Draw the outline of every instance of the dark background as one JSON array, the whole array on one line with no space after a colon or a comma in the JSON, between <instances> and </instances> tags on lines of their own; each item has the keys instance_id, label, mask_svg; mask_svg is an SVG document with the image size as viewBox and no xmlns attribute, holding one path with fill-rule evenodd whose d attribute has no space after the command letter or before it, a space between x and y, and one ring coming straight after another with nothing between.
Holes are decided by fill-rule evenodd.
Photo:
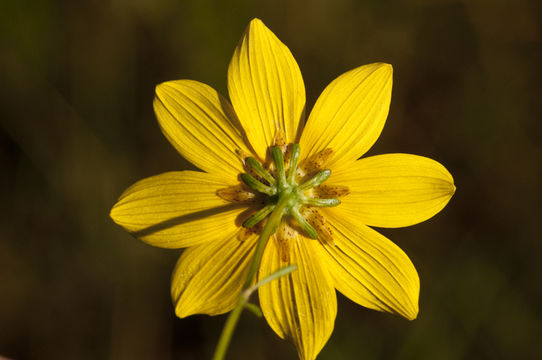
<instances>
[{"instance_id":1,"label":"dark background","mask_svg":"<svg viewBox=\"0 0 542 360\"><path fill-rule=\"evenodd\" d=\"M259 16L292 51L304 75L309 110L327 83L347 70L377 60L394 65L394 86L390 115L380 139L369 153L405 152L427 156L442 162L453 174L458 190L447 207L433 219L410 228L381 230L408 253L421 277L420 316L414 322L364 309L339 295L339 308L334 333L319 358L323 359L535 359L538 354L542 330L541 239L541 163L542 77L541 2L535 0L497 1L410 0L396 1L221 1L87 0L83 1L5 0L0 3L0 354L14 359L205 359L211 356L225 317L194 316L183 320L175 318L169 295L169 276L180 251L153 248L134 239L108 219L109 210L124 189L139 179L166 171L190 168L161 134L151 108L155 84L181 78L200 80L226 94L226 71L233 50L250 19ZM261 318L244 314L230 349L230 359L297 359L293 345L279 339Z\"/></svg>"}]
</instances>

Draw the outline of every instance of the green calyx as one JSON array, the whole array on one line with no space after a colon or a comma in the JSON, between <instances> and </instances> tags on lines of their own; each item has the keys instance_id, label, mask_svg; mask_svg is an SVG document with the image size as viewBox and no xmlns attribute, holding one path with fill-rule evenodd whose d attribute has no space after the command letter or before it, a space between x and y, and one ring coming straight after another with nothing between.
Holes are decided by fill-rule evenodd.
<instances>
[{"instance_id":1,"label":"green calyx","mask_svg":"<svg viewBox=\"0 0 542 360\"><path fill-rule=\"evenodd\" d=\"M246 173L241 175L241 179L247 186L260 193L267 195L267 202L264 207L243 222L243 226L249 228L257 224L265 218L275 210L280 210L281 214L274 226L275 231L284 215L289 215L293 217L307 236L314 239L318 238L318 233L314 228L303 216L300 210L302 206L329 207L340 205L340 200L334 198L326 199L316 198L305 195L306 191L319 185L328 179L331 173L329 169L318 172L313 178L299 185L295 180L300 150L299 144L293 144L290 159L290 165L288 175L286 173L283 153L279 147L273 147L271 152L276 171L274 176L267 170L262 165L259 161L251 157L247 158L247 163L254 172L262 179L261 181Z\"/></svg>"}]
</instances>

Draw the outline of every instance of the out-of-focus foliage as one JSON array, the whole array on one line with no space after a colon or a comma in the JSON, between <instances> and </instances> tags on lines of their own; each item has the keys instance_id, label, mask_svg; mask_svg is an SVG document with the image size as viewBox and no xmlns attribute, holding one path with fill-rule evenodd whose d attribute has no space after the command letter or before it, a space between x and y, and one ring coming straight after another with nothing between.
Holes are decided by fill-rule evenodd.
<instances>
[{"instance_id":1,"label":"out-of-focus foliage","mask_svg":"<svg viewBox=\"0 0 542 360\"><path fill-rule=\"evenodd\" d=\"M226 94L226 71L230 56L249 19L259 16L290 48L299 62L307 86L309 107L328 82L349 69L377 60L394 64L394 87L390 116L383 133L370 153L409 152L440 160L454 176L458 190L448 207L429 222L405 229L382 230L405 250L417 266L421 280L420 316L412 322L366 310L339 296L339 313L332 338L322 352L320 359L535 359L542 326L542 277L539 262L542 247L540 194L542 91L541 5L537 0L497 1L412 0L394 1L215 1L87 0L83 1L9 0L0 3L0 233L0 355L18 359L209 359L225 317L194 316L183 320L175 319L169 295L169 277L178 253L145 246L113 224L107 213L121 191L138 179L166 171L193 168L171 148L160 132L151 109L155 84L180 77L202 81ZM232 359L296 359L292 345L277 338L263 320L246 313L242 320L229 353Z\"/></svg>"}]
</instances>

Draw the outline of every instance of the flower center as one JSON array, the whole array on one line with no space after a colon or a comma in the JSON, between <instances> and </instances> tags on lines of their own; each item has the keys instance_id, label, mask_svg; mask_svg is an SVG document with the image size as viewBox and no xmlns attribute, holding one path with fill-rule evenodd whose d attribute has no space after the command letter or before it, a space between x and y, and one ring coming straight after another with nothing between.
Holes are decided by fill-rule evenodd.
<instances>
[{"instance_id":1,"label":"flower center","mask_svg":"<svg viewBox=\"0 0 542 360\"><path fill-rule=\"evenodd\" d=\"M291 216L303 232L310 238L317 239L322 230L320 225L324 225L317 211L308 211L310 207L332 207L340 204L340 199L333 197L325 198L312 196L316 193L323 193L311 190L318 187L329 178L331 171L327 169L318 171L315 175L300 184L297 183L296 178L300 149L299 144L292 144L288 170L286 173L283 150L277 146L273 147L271 151L274 165L274 174L267 170L257 159L250 157L246 158L246 163L253 172L254 176L248 172L241 174L241 180L249 187L264 196L266 200L263 207L243 222L243 227L251 228L258 224L276 209L280 209L282 216Z\"/></svg>"}]
</instances>

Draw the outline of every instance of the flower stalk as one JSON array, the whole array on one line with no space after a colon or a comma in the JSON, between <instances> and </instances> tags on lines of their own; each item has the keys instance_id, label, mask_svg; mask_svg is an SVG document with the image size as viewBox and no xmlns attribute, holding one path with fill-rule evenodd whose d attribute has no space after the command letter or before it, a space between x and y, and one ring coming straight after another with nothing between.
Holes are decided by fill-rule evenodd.
<instances>
[{"instance_id":1,"label":"flower stalk","mask_svg":"<svg viewBox=\"0 0 542 360\"><path fill-rule=\"evenodd\" d=\"M250 295L260 286L278 277L283 276L295 270L296 267L290 267L282 269L252 286L251 285L258 269L262 258L265 247L270 237L278 226L281 220L285 210L290 200L289 194L283 194L287 196L281 196L263 229L257 241L255 253L239 298L235 307L229 314L218 343L212 360L221 360L225 358L225 355L231 339L242 312L249 300ZM289 271L284 271L286 269Z\"/></svg>"}]
</instances>

